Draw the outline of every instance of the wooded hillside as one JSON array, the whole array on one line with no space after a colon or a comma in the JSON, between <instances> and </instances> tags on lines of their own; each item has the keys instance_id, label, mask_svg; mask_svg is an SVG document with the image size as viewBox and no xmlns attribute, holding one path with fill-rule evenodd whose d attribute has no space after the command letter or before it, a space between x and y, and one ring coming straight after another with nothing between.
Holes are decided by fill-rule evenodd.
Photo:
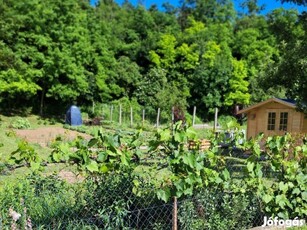
<instances>
[{"instance_id":1,"label":"wooded hillside","mask_svg":"<svg viewBox=\"0 0 307 230\"><path fill-rule=\"evenodd\" d=\"M175 105L191 110L193 106L199 107L203 117L207 116L215 106L225 113L233 111L234 105L246 105L271 97L290 97L300 102L307 101L307 13L294 10L277 9L265 15L261 14L261 6L257 6L257 0L248 0L244 2L245 14L236 12L232 0L183 0L179 8L165 3L163 11L154 6L146 10L142 5L134 6L127 1L121 6L111 0L102 0L95 7L85 0L54 0L50 1L34 0L3 0L0 6L0 110L23 106L41 114L55 107L62 108L72 103L83 106L126 98L151 108L169 109ZM302 5L307 5L307 1L292 1Z\"/></svg>"}]
</instances>

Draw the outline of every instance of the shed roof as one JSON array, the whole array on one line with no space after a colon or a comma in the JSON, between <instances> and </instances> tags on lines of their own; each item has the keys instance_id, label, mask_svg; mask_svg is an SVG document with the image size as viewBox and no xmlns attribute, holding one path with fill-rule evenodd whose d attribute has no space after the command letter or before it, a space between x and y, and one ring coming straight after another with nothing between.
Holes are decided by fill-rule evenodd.
<instances>
[{"instance_id":1,"label":"shed roof","mask_svg":"<svg viewBox=\"0 0 307 230\"><path fill-rule=\"evenodd\" d=\"M295 107L296 109L296 104L294 100L290 99L271 98L267 100L266 100L251 106L241 110L239 110L237 114L240 114L245 113L251 110L259 107L264 105L268 103L275 102L279 103L294 109Z\"/></svg>"}]
</instances>

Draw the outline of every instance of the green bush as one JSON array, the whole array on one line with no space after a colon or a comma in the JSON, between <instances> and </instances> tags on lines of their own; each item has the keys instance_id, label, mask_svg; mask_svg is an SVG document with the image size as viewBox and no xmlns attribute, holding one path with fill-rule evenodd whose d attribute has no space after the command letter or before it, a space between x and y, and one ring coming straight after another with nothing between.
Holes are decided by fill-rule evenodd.
<instances>
[{"instance_id":1,"label":"green bush","mask_svg":"<svg viewBox=\"0 0 307 230\"><path fill-rule=\"evenodd\" d=\"M239 128L240 126L237 120L232 116L225 116L223 115L218 118L218 121L219 127L220 125L223 130L229 130Z\"/></svg>"},{"instance_id":2,"label":"green bush","mask_svg":"<svg viewBox=\"0 0 307 230\"><path fill-rule=\"evenodd\" d=\"M29 121L25 118L24 118L19 117L15 119L11 122L10 127L10 128L19 129L27 129L31 127L31 125Z\"/></svg>"},{"instance_id":3,"label":"green bush","mask_svg":"<svg viewBox=\"0 0 307 230\"><path fill-rule=\"evenodd\" d=\"M216 230L214 229L225 230L248 229L253 226L254 219L257 215L260 209L259 205L252 194L230 193L225 192L221 189L213 188L206 188L197 193L194 197L184 200L179 207L179 214L178 216L179 222L185 229L202 230L200 229Z\"/></svg>"},{"instance_id":4,"label":"green bush","mask_svg":"<svg viewBox=\"0 0 307 230\"><path fill-rule=\"evenodd\" d=\"M32 175L21 179L13 183L7 184L4 187L0 192L0 218L2 221L2 226L10 226L12 220L9 214L11 208L13 210L22 215L17 222L21 229L25 229L27 218L31 218L32 225L36 227L41 226L47 226L54 223L55 225L67 220L76 218L81 209L82 202L78 201L78 195L80 195L80 191L76 192L74 186L68 184L62 180L55 176L51 176L45 177L36 175Z\"/></svg>"},{"instance_id":5,"label":"green bush","mask_svg":"<svg viewBox=\"0 0 307 230\"><path fill-rule=\"evenodd\" d=\"M277 216L283 219L294 219L295 217L304 218L307 214L307 149L306 136L302 136L296 137L290 134L286 134L282 136L274 136L264 139L263 135L259 135L255 140L252 139L245 143L245 148L251 152L252 154L248 160L246 166L247 175L244 179L249 180L250 188L254 190L254 191L263 203L264 210L268 216ZM261 149L264 149L264 153L267 159L266 165L268 173L264 174L263 164L258 161L261 154ZM264 147L259 146L260 140L261 140Z\"/></svg>"}]
</instances>

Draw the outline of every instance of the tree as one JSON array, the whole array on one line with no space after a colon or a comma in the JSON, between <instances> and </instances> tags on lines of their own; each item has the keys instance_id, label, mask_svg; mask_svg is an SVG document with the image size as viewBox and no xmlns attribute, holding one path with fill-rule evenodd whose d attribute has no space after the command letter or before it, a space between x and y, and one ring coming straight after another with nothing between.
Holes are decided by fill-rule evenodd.
<instances>
[{"instance_id":1,"label":"tree","mask_svg":"<svg viewBox=\"0 0 307 230\"><path fill-rule=\"evenodd\" d=\"M245 15L237 21L234 39L234 44L232 50L233 55L238 60L242 60L246 62L248 68L247 79L249 83L249 88L251 96L251 102L258 102L272 96L276 96L277 94L276 90L268 91L261 82L267 78L268 73L267 69L278 61L279 53L275 37L271 33L267 22L264 16L254 14L250 15Z\"/></svg>"},{"instance_id":2,"label":"tree","mask_svg":"<svg viewBox=\"0 0 307 230\"><path fill-rule=\"evenodd\" d=\"M158 72L164 72L167 83L165 88L167 93L162 93L158 95L163 95L164 99L165 100L175 104L166 103L169 108L170 108L176 104L179 105L186 105L186 100L189 95L188 81L187 78L186 73L197 64L198 56L194 54L193 48L186 44L179 45L177 39L174 35L168 34L163 34L158 44L157 50L153 50L149 53L153 68L162 70Z\"/></svg>"},{"instance_id":3,"label":"tree","mask_svg":"<svg viewBox=\"0 0 307 230\"><path fill-rule=\"evenodd\" d=\"M281 0L282 3L288 2L293 3L300 5L307 6L307 0Z\"/></svg>"},{"instance_id":4,"label":"tree","mask_svg":"<svg viewBox=\"0 0 307 230\"><path fill-rule=\"evenodd\" d=\"M307 38L307 14L305 13L299 16L299 23L302 27L304 33L299 33L295 40L294 39L285 44L285 47L283 48L284 52L279 63L275 67L272 72L272 76L268 80L273 84L285 87L287 91L287 95L288 97L296 100L300 109L307 112L307 105L306 107L307 97L307 86L306 82L307 70L307 56L306 58L307 48L306 40Z\"/></svg>"},{"instance_id":5,"label":"tree","mask_svg":"<svg viewBox=\"0 0 307 230\"><path fill-rule=\"evenodd\" d=\"M197 21L204 23L208 25L212 23L217 24L230 23L234 23L236 14L235 12L233 2L229 0L182 0L181 5L179 11L179 24L181 24L182 30L187 29L188 25L189 18L193 17Z\"/></svg>"},{"instance_id":6,"label":"tree","mask_svg":"<svg viewBox=\"0 0 307 230\"><path fill-rule=\"evenodd\" d=\"M56 0L49 3L37 0L27 0L22 2L18 1L11 2L12 6L13 14L9 14L7 20L13 20L16 16L17 27L14 38L14 44L9 44L20 64L24 68L20 69L13 67L16 79L20 78L25 82L30 82L33 86L24 87L27 89L31 89L35 95L39 95L39 99L40 103L40 112L42 115L46 97L66 103L72 102L85 95L89 91L88 79L89 73L85 70L85 66L89 61L92 49L90 44L89 35L87 28L87 6L83 1L77 2L74 0L62 1ZM4 42L10 42L6 38Z\"/></svg>"},{"instance_id":7,"label":"tree","mask_svg":"<svg viewBox=\"0 0 307 230\"><path fill-rule=\"evenodd\" d=\"M235 59L232 60L233 69L232 73L230 77L229 84L230 92L226 95L225 100L225 105L230 106L236 104L246 105L249 104L250 96L248 92L248 87L249 83L244 79L247 78L247 72L246 64L242 61L238 61Z\"/></svg>"},{"instance_id":8,"label":"tree","mask_svg":"<svg viewBox=\"0 0 307 230\"><path fill-rule=\"evenodd\" d=\"M1 4L0 9L1 14L0 21L0 102L5 103L10 107L24 103L36 94L40 87L34 80L35 75L40 75L40 71L33 71L32 69L28 69L27 64L23 62L22 57L18 51L17 47L26 48L18 43L18 33L25 17L17 12L12 6L16 4L15 1L6 1Z\"/></svg>"}]
</instances>

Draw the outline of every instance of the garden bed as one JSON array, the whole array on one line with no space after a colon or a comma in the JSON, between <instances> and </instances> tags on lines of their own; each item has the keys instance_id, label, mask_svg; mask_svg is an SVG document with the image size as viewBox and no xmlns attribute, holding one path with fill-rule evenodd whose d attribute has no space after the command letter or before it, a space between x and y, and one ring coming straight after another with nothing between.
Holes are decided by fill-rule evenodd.
<instances>
[{"instance_id":1,"label":"garden bed","mask_svg":"<svg viewBox=\"0 0 307 230\"><path fill-rule=\"evenodd\" d=\"M40 127L42 128L32 129L16 130L16 134L21 138L22 138L31 143L35 143L40 145L43 147L47 147L51 142L55 140L55 138L61 136L63 139L68 140L72 140L76 138L78 136L80 136L86 139L90 139L91 137L90 135L71 130L65 129L61 127Z\"/></svg>"}]
</instances>

